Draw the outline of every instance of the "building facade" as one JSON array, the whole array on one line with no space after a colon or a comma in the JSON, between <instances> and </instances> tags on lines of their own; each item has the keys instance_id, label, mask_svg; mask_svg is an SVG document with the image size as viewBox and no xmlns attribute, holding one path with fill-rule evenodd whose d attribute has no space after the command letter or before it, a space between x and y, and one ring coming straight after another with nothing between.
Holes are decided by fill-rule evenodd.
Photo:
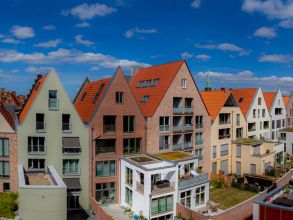
<instances>
[{"instance_id":1,"label":"building facade","mask_svg":"<svg viewBox=\"0 0 293 220\"><path fill-rule=\"evenodd\" d=\"M288 155L293 155L293 128L291 127L290 127L280 130L280 138L281 142L285 143L284 144L284 149L285 153L290 154Z\"/></svg>"},{"instance_id":2,"label":"building facade","mask_svg":"<svg viewBox=\"0 0 293 220\"><path fill-rule=\"evenodd\" d=\"M287 119L286 118L287 122L287 127L293 127L293 92L291 92L290 96L284 97L283 98L285 105L286 109Z\"/></svg>"}]
</instances>

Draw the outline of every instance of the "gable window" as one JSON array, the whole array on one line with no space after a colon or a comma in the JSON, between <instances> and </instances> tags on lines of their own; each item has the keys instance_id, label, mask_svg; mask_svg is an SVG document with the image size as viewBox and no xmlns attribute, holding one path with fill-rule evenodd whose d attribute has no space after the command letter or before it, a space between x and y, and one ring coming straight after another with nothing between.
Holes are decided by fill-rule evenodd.
<instances>
[{"instance_id":1,"label":"gable window","mask_svg":"<svg viewBox=\"0 0 293 220\"><path fill-rule=\"evenodd\" d=\"M9 177L10 175L10 168L9 161L0 161L0 177Z\"/></svg>"},{"instance_id":2,"label":"gable window","mask_svg":"<svg viewBox=\"0 0 293 220\"><path fill-rule=\"evenodd\" d=\"M196 116L195 121L195 127L198 128L203 128L203 116Z\"/></svg>"},{"instance_id":3,"label":"gable window","mask_svg":"<svg viewBox=\"0 0 293 220\"><path fill-rule=\"evenodd\" d=\"M28 169L31 170L44 170L45 168L45 159L28 159Z\"/></svg>"},{"instance_id":4,"label":"gable window","mask_svg":"<svg viewBox=\"0 0 293 220\"><path fill-rule=\"evenodd\" d=\"M123 103L123 92L116 92L116 103Z\"/></svg>"},{"instance_id":5,"label":"gable window","mask_svg":"<svg viewBox=\"0 0 293 220\"><path fill-rule=\"evenodd\" d=\"M45 127L44 114L40 113L37 113L36 116L36 131L39 132L43 132L45 131Z\"/></svg>"},{"instance_id":6,"label":"gable window","mask_svg":"<svg viewBox=\"0 0 293 220\"><path fill-rule=\"evenodd\" d=\"M57 90L49 90L49 99L48 101L49 109L58 109L58 103Z\"/></svg>"},{"instance_id":7,"label":"gable window","mask_svg":"<svg viewBox=\"0 0 293 220\"><path fill-rule=\"evenodd\" d=\"M136 154L141 152L141 138L126 138L128 139L123 139L123 153L126 154Z\"/></svg>"},{"instance_id":8,"label":"gable window","mask_svg":"<svg viewBox=\"0 0 293 220\"><path fill-rule=\"evenodd\" d=\"M93 104L96 104L97 100L99 97L105 85L103 82L100 87L93 100Z\"/></svg>"},{"instance_id":9,"label":"gable window","mask_svg":"<svg viewBox=\"0 0 293 220\"><path fill-rule=\"evenodd\" d=\"M71 114L62 114L62 131L65 132L70 132L71 130L70 115Z\"/></svg>"},{"instance_id":10,"label":"gable window","mask_svg":"<svg viewBox=\"0 0 293 220\"><path fill-rule=\"evenodd\" d=\"M259 97L258 100L258 105L261 105L261 97Z\"/></svg>"},{"instance_id":11,"label":"gable window","mask_svg":"<svg viewBox=\"0 0 293 220\"><path fill-rule=\"evenodd\" d=\"M115 132L115 128L116 116L104 116L103 119L103 127L104 133L107 132Z\"/></svg>"},{"instance_id":12,"label":"gable window","mask_svg":"<svg viewBox=\"0 0 293 220\"><path fill-rule=\"evenodd\" d=\"M160 117L160 122L159 120L160 126L160 131L169 131L170 129L169 117Z\"/></svg>"},{"instance_id":13,"label":"gable window","mask_svg":"<svg viewBox=\"0 0 293 220\"><path fill-rule=\"evenodd\" d=\"M9 155L9 140L5 138L0 138L0 157L8 157Z\"/></svg>"},{"instance_id":14,"label":"gable window","mask_svg":"<svg viewBox=\"0 0 293 220\"><path fill-rule=\"evenodd\" d=\"M141 100L142 103L146 103L149 99L149 96L148 95L144 95Z\"/></svg>"},{"instance_id":15,"label":"gable window","mask_svg":"<svg viewBox=\"0 0 293 220\"><path fill-rule=\"evenodd\" d=\"M134 124L135 120L135 116L123 116L123 132L134 132L135 127Z\"/></svg>"},{"instance_id":16,"label":"gable window","mask_svg":"<svg viewBox=\"0 0 293 220\"><path fill-rule=\"evenodd\" d=\"M187 83L186 79L181 79L181 88L187 88Z\"/></svg>"}]
</instances>

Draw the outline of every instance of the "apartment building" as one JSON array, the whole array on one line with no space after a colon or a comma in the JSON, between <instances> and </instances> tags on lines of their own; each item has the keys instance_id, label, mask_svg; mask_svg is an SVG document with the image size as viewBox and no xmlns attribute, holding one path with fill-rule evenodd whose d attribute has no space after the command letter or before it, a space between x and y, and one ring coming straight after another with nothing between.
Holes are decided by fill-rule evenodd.
<instances>
[{"instance_id":1,"label":"apartment building","mask_svg":"<svg viewBox=\"0 0 293 220\"><path fill-rule=\"evenodd\" d=\"M130 85L132 91L146 119L147 126L146 143L147 152L152 153L174 151L184 151L195 155L200 159L199 166L205 171L209 171L210 139L210 131L211 121L198 89L190 71L185 61L178 61L159 65L145 68L140 68L133 73Z\"/></svg>"},{"instance_id":2,"label":"apartment building","mask_svg":"<svg viewBox=\"0 0 293 220\"><path fill-rule=\"evenodd\" d=\"M11 112L8 111L3 104L0 103L0 192L10 192L8 191L16 192L18 189L17 161L18 156L17 153L17 138L15 128L15 120L14 115L11 115Z\"/></svg>"},{"instance_id":3,"label":"apartment building","mask_svg":"<svg viewBox=\"0 0 293 220\"><path fill-rule=\"evenodd\" d=\"M60 183L63 187L62 180L66 184L67 192L67 196L64 200L68 210L88 209L89 205L88 201L89 189L89 167L88 159L89 155L88 148L88 129L84 124L80 118L54 70L43 76L39 75L31 89L27 100L19 116L18 135L18 164L22 167L24 175L31 175L41 173L49 175L49 167L56 171L55 175L59 175ZM44 199L39 198L38 202L42 204L49 202L50 197L44 197ZM22 197L22 205L31 200L29 196L26 198ZM37 193L37 189L30 193ZM31 212L35 212L32 207Z\"/></svg>"},{"instance_id":4,"label":"apartment building","mask_svg":"<svg viewBox=\"0 0 293 220\"><path fill-rule=\"evenodd\" d=\"M286 115L287 119L285 120L287 120L286 125L288 127L293 127L293 92L291 92L290 96L283 96L284 103L286 108Z\"/></svg>"},{"instance_id":5,"label":"apartment building","mask_svg":"<svg viewBox=\"0 0 293 220\"><path fill-rule=\"evenodd\" d=\"M237 102L234 97L231 91L223 89L219 90L215 90L202 92L201 95L207 108L212 120L211 131L211 158L210 171L217 174L220 170L226 174L232 173L232 141L237 139L246 137L247 134L246 129L246 121L239 107Z\"/></svg>"},{"instance_id":6,"label":"apartment building","mask_svg":"<svg viewBox=\"0 0 293 220\"><path fill-rule=\"evenodd\" d=\"M271 135L270 140L275 142L279 140L280 136L280 135L279 131L285 127L286 127L286 106L285 106L281 91L279 90L276 92L265 92L263 93L268 110L271 118L270 123L270 133Z\"/></svg>"},{"instance_id":7,"label":"apartment building","mask_svg":"<svg viewBox=\"0 0 293 220\"><path fill-rule=\"evenodd\" d=\"M261 88L241 88L239 89L233 89L231 90L242 112L246 119L247 127L246 125L247 134L248 138L253 139L262 139L269 140L271 135L270 134L270 117L269 112L266 105L262 90Z\"/></svg>"},{"instance_id":8,"label":"apartment building","mask_svg":"<svg viewBox=\"0 0 293 220\"><path fill-rule=\"evenodd\" d=\"M178 151L176 152L171 152L148 155L139 155L131 157L125 157L121 159L121 206L130 208L135 213L151 220L172 220L179 213L176 213L176 202L194 210L205 206L209 198L209 182L208 173L203 174L199 173L196 173L198 166L198 158L188 153Z\"/></svg>"},{"instance_id":9,"label":"apartment building","mask_svg":"<svg viewBox=\"0 0 293 220\"><path fill-rule=\"evenodd\" d=\"M76 97L74 103L75 107L83 121L88 124L89 130L90 156L90 172L89 176L90 180L90 195L93 202L97 201L101 205L112 203L119 203L120 199L120 157L130 155L140 154L145 152L145 134L146 130L144 117L133 95L128 83L127 79L123 73L121 68L119 67L113 77L92 82L86 80Z\"/></svg>"}]
</instances>

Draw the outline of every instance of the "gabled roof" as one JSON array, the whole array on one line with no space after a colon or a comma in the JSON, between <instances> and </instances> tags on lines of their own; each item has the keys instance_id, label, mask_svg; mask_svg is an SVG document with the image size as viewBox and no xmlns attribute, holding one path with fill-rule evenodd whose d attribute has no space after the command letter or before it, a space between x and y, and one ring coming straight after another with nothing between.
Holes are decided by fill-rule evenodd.
<instances>
[{"instance_id":1,"label":"gabled roof","mask_svg":"<svg viewBox=\"0 0 293 220\"><path fill-rule=\"evenodd\" d=\"M130 87L144 115L144 116L151 117L155 112L157 108L161 102L165 94L172 83L174 79L180 68L185 61L181 60L179 61L173 62L159 65L140 69L138 71L132 78L130 83ZM156 86L151 86L137 88L140 81L153 80L158 78L159 80ZM144 96L149 96L147 102L140 102Z\"/></svg>"},{"instance_id":2,"label":"gabled roof","mask_svg":"<svg viewBox=\"0 0 293 220\"><path fill-rule=\"evenodd\" d=\"M86 81L85 82L80 91L78 96L76 98L74 104L77 111L83 122L88 123L95 112L96 109L99 104L102 100L104 96L106 90L111 80L111 78L105 78L107 79L97 80L92 82ZM95 102L94 101L95 97L100 89L102 84L104 84Z\"/></svg>"},{"instance_id":3,"label":"gabled roof","mask_svg":"<svg viewBox=\"0 0 293 220\"><path fill-rule=\"evenodd\" d=\"M274 101L275 97L277 93L275 92L263 92L264 97L268 110L270 111L271 108Z\"/></svg>"},{"instance_id":4,"label":"gabled roof","mask_svg":"<svg viewBox=\"0 0 293 220\"><path fill-rule=\"evenodd\" d=\"M233 89L231 90L244 116L246 117L249 109L255 97L258 90L258 88L239 88L237 89Z\"/></svg>"},{"instance_id":5,"label":"gabled roof","mask_svg":"<svg viewBox=\"0 0 293 220\"><path fill-rule=\"evenodd\" d=\"M0 114L2 114L5 119L11 127L12 128L14 129L15 127L15 123L14 119L6 109L4 105L1 103L0 104Z\"/></svg>"},{"instance_id":6,"label":"gabled roof","mask_svg":"<svg viewBox=\"0 0 293 220\"><path fill-rule=\"evenodd\" d=\"M211 116L212 121L214 121L218 115L225 103L232 93L230 92L232 91L214 90L212 91L206 91L201 93L202 98L206 106L210 116Z\"/></svg>"},{"instance_id":7,"label":"gabled roof","mask_svg":"<svg viewBox=\"0 0 293 220\"><path fill-rule=\"evenodd\" d=\"M288 106L290 97L288 96L283 96L283 99L284 103L286 109L287 107Z\"/></svg>"},{"instance_id":8,"label":"gabled roof","mask_svg":"<svg viewBox=\"0 0 293 220\"><path fill-rule=\"evenodd\" d=\"M47 74L43 76L39 76L39 78L38 78L33 86L28 98L24 105L24 106L21 111L19 117L19 123L21 124L25 118L31 107L41 90L42 87L47 78L48 74Z\"/></svg>"}]
</instances>

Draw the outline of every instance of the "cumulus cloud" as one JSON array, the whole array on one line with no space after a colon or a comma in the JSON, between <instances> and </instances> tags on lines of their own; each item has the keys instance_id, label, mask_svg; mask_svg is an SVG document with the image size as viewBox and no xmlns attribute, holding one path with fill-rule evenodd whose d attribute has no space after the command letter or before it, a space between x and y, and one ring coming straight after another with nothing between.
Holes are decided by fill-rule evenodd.
<instances>
[{"instance_id":1,"label":"cumulus cloud","mask_svg":"<svg viewBox=\"0 0 293 220\"><path fill-rule=\"evenodd\" d=\"M293 28L293 19L286 19L288 20L284 20L279 23L279 26L283 28L289 29Z\"/></svg>"},{"instance_id":2,"label":"cumulus cloud","mask_svg":"<svg viewBox=\"0 0 293 220\"><path fill-rule=\"evenodd\" d=\"M37 74L47 72L51 71L49 70L53 68L45 66L38 67L32 66L30 66L26 68L25 71L29 73Z\"/></svg>"},{"instance_id":3,"label":"cumulus cloud","mask_svg":"<svg viewBox=\"0 0 293 220\"><path fill-rule=\"evenodd\" d=\"M57 50L53 51L46 53L48 54L38 52L26 53L19 52L15 50L6 50L0 49L0 62L7 63L21 62L26 63L32 64L65 63L77 63L75 64L84 63L93 64L100 67L107 68L115 68L118 66L128 67L131 66L142 66L144 67L149 66L148 64L139 62L133 60L121 59L106 54L90 52L83 52L79 50L73 49L66 49L60 48Z\"/></svg>"},{"instance_id":4,"label":"cumulus cloud","mask_svg":"<svg viewBox=\"0 0 293 220\"><path fill-rule=\"evenodd\" d=\"M194 55L190 53L186 52L183 52L181 55L182 59L189 59L193 57Z\"/></svg>"},{"instance_id":5,"label":"cumulus cloud","mask_svg":"<svg viewBox=\"0 0 293 220\"><path fill-rule=\"evenodd\" d=\"M137 37L139 38L145 34L152 34L157 33L157 30L155 29L142 29L137 27L135 28L134 28L127 30L124 34L125 37L128 38Z\"/></svg>"},{"instance_id":6,"label":"cumulus cloud","mask_svg":"<svg viewBox=\"0 0 293 220\"><path fill-rule=\"evenodd\" d=\"M83 28L88 27L91 25L87 22L83 22L75 24L76 27Z\"/></svg>"},{"instance_id":7,"label":"cumulus cloud","mask_svg":"<svg viewBox=\"0 0 293 220\"><path fill-rule=\"evenodd\" d=\"M261 62L267 62L284 63L292 63L293 61L293 57L292 55L284 54L276 54L266 55L266 54L259 57L258 61Z\"/></svg>"},{"instance_id":8,"label":"cumulus cloud","mask_svg":"<svg viewBox=\"0 0 293 220\"><path fill-rule=\"evenodd\" d=\"M53 25L46 25L42 27L44 30L48 30L49 31L54 30L57 28Z\"/></svg>"},{"instance_id":9,"label":"cumulus cloud","mask_svg":"<svg viewBox=\"0 0 293 220\"><path fill-rule=\"evenodd\" d=\"M229 51L234 52L238 52L240 56L250 55L250 51L242 48L234 44L230 43L221 43L219 44L196 44L195 47L197 48L204 49L208 49L212 50L212 49L224 51L224 52Z\"/></svg>"},{"instance_id":10,"label":"cumulus cloud","mask_svg":"<svg viewBox=\"0 0 293 220\"><path fill-rule=\"evenodd\" d=\"M5 38L1 40L2 43L13 44L18 44L22 42L13 38L8 38L10 37L6 38Z\"/></svg>"},{"instance_id":11,"label":"cumulus cloud","mask_svg":"<svg viewBox=\"0 0 293 220\"><path fill-rule=\"evenodd\" d=\"M71 15L77 17L82 20L89 20L97 16L105 16L112 13L117 11L117 9L107 6L106 5L97 3L89 5L90 4L84 3L79 5L78 5L70 9L62 11L62 15L67 16Z\"/></svg>"},{"instance_id":12,"label":"cumulus cloud","mask_svg":"<svg viewBox=\"0 0 293 220\"><path fill-rule=\"evenodd\" d=\"M10 30L10 32L17 38L22 39L31 38L35 36L34 30L30 27L21 26L17 25L13 26Z\"/></svg>"},{"instance_id":13,"label":"cumulus cloud","mask_svg":"<svg viewBox=\"0 0 293 220\"><path fill-rule=\"evenodd\" d=\"M78 44L82 44L88 46L90 46L94 44L94 42L87 40L83 39L83 35L76 35L75 38L76 43Z\"/></svg>"},{"instance_id":14,"label":"cumulus cloud","mask_svg":"<svg viewBox=\"0 0 293 220\"><path fill-rule=\"evenodd\" d=\"M195 8L199 8L201 5L201 0L194 0L193 2L192 0L191 7Z\"/></svg>"},{"instance_id":15,"label":"cumulus cloud","mask_svg":"<svg viewBox=\"0 0 293 220\"><path fill-rule=\"evenodd\" d=\"M277 36L276 31L274 28L266 27L262 27L258 29L254 32L254 36L268 38L268 39L272 39L276 37Z\"/></svg>"},{"instance_id":16,"label":"cumulus cloud","mask_svg":"<svg viewBox=\"0 0 293 220\"><path fill-rule=\"evenodd\" d=\"M200 60L205 61L209 60L211 57L209 55L203 54L199 54L195 56L195 58Z\"/></svg>"},{"instance_id":17,"label":"cumulus cloud","mask_svg":"<svg viewBox=\"0 0 293 220\"><path fill-rule=\"evenodd\" d=\"M36 47L49 48L56 47L60 44L62 40L60 39L54 39L56 40L52 40L45 42L41 42L33 45Z\"/></svg>"}]
</instances>

